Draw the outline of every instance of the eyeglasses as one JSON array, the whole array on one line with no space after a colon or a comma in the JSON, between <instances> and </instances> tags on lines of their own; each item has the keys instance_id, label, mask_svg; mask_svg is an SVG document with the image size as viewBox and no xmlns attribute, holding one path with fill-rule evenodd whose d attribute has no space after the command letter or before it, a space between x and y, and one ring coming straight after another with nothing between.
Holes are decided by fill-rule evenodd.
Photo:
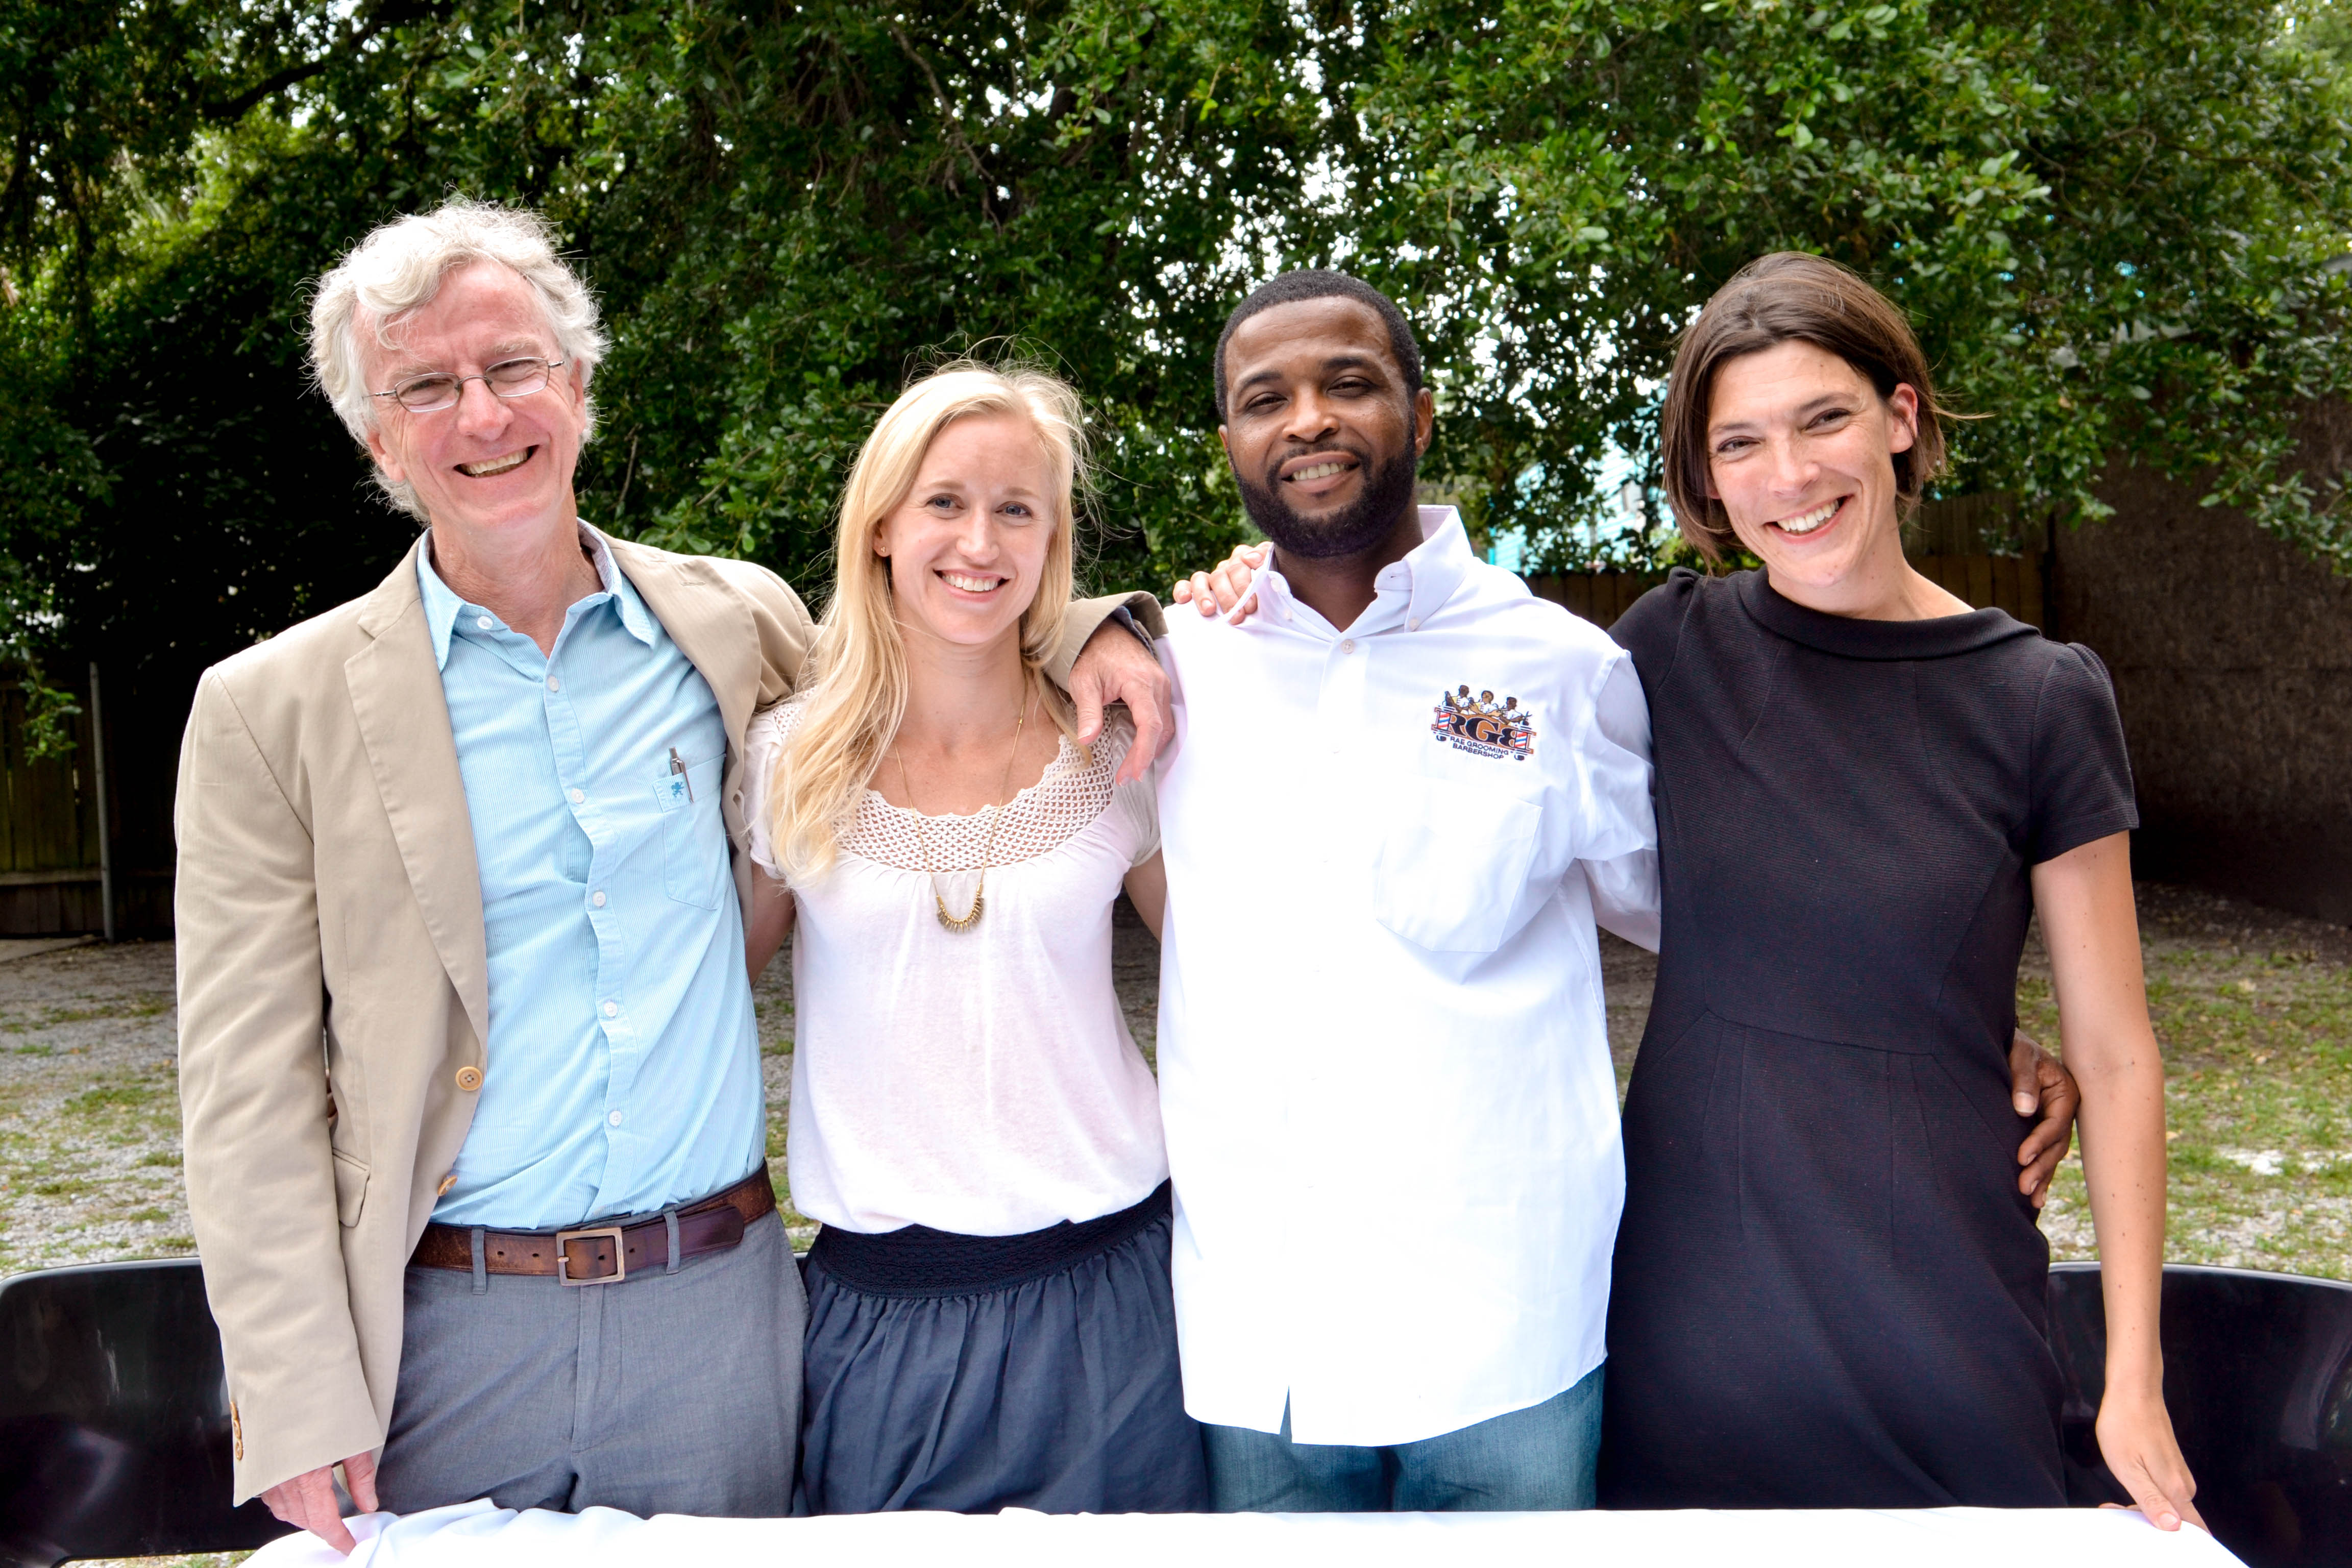
<instances>
[{"instance_id":1,"label":"eyeglasses","mask_svg":"<svg viewBox=\"0 0 2352 1568\"><path fill-rule=\"evenodd\" d=\"M513 399L535 394L547 386L552 371L566 361L519 356L489 365L481 374L462 376L447 373L432 373L407 378L387 391L371 393L373 397L394 399L410 413L427 413L453 406L460 400L464 383L479 379L498 398Z\"/></svg>"}]
</instances>

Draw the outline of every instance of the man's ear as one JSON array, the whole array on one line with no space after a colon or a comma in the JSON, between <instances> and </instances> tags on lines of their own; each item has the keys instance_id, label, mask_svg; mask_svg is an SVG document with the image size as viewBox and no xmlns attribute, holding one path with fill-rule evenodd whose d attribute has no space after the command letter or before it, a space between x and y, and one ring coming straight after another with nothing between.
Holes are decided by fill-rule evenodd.
<instances>
[{"instance_id":1,"label":"man's ear","mask_svg":"<svg viewBox=\"0 0 2352 1568\"><path fill-rule=\"evenodd\" d=\"M1416 456L1424 455L1433 437L1433 418L1434 409L1433 394L1426 385L1415 394L1413 412L1415 450Z\"/></svg>"},{"instance_id":2,"label":"man's ear","mask_svg":"<svg viewBox=\"0 0 2352 1568\"><path fill-rule=\"evenodd\" d=\"M1230 465L1234 460L1227 426L1222 422L1217 428L1217 432L1221 445Z\"/></svg>"},{"instance_id":3,"label":"man's ear","mask_svg":"<svg viewBox=\"0 0 2352 1568\"><path fill-rule=\"evenodd\" d=\"M396 485L404 482L405 477L401 466L383 439L380 426L371 425L366 431L366 444L374 463L387 482Z\"/></svg>"}]
</instances>

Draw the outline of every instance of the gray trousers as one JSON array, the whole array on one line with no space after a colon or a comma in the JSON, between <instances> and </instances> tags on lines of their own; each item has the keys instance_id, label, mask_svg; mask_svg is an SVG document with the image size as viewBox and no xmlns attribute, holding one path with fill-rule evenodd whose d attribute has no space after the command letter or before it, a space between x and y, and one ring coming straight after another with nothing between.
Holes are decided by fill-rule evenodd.
<instances>
[{"instance_id":1,"label":"gray trousers","mask_svg":"<svg viewBox=\"0 0 2352 1568\"><path fill-rule=\"evenodd\" d=\"M780 1217L771 1215L751 1226L737 1247L636 1272L620 1283L566 1288L552 1278L499 1276L412 1267L406 1273L403 1363L377 1485L383 1508L403 1514L487 1497L501 1508L574 1511L599 1505L646 1517L657 1512L746 1517L783 1516L791 1511L799 1422L805 1296Z\"/></svg>"}]
</instances>

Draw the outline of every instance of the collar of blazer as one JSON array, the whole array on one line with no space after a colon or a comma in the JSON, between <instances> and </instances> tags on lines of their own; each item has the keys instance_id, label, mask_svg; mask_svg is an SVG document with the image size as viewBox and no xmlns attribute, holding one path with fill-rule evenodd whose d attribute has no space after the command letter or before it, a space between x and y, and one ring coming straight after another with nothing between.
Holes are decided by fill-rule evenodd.
<instances>
[{"instance_id":1,"label":"collar of blazer","mask_svg":"<svg viewBox=\"0 0 2352 1568\"><path fill-rule=\"evenodd\" d=\"M385 580L362 601L357 625L371 641L343 666L357 722L403 862L432 940L485 1050L488 1024L486 942L478 865L449 715L425 617L416 562L428 535L422 534ZM749 605L711 563L604 536L616 564L715 694L734 752L759 695L761 645Z\"/></svg>"}]
</instances>

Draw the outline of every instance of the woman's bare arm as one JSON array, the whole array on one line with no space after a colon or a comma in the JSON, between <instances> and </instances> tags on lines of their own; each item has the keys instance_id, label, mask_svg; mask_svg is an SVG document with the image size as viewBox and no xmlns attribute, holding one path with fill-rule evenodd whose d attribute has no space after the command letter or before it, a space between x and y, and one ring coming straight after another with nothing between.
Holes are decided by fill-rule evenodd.
<instances>
[{"instance_id":1,"label":"woman's bare arm","mask_svg":"<svg viewBox=\"0 0 2352 1568\"><path fill-rule=\"evenodd\" d=\"M2191 1502L2196 1488L2178 1446L2163 1399L2158 1311L2166 1220L2165 1110L2161 1056L2148 1019L2126 834L2115 834L2035 866L2031 876L2034 899L2051 958L2065 1060L2080 1084L2083 1156L2101 1264L2107 1336L2105 1389L2095 1427L2103 1456L2140 1510L2161 1529L2177 1529L2183 1519L2203 1525Z\"/></svg>"},{"instance_id":2,"label":"woman's bare arm","mask_svg":"<svg viewBox=\"0 0 2352 1568\"><path fill-rule=\"evenodd\" d=\"M794 899L785 883L755 869L751 897L745 919L746 960L750 981L755 985L791 931L795 912Z\"/></svg>"},{"instance_id":3,"label":"woman's bare arm","mask_svg":"<svg viewBox=\"0 0 2352 1568\"><path fill-rule=\"evenodd\" d=\"M1160 935L1167 885L1163 856L1156 851L1149 859L1131 868L1124 879L1125 889L1144 922L1157 940Z\"/></svg>"}]
</instances>

